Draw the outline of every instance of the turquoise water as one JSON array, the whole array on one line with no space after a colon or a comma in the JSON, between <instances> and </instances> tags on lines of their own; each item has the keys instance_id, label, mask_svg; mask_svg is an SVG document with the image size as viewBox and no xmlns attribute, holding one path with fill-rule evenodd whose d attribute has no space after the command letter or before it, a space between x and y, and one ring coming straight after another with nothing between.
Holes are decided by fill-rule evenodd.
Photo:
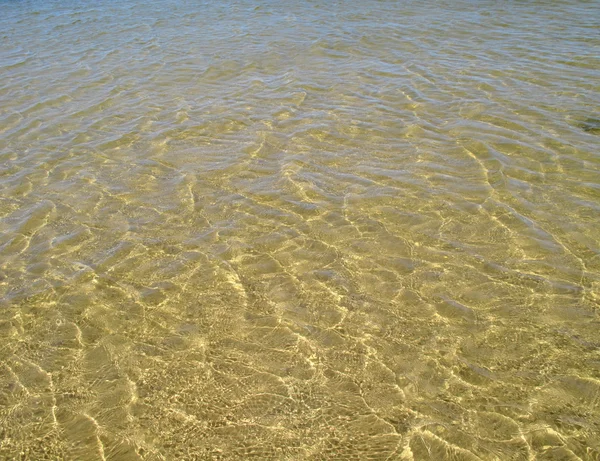
<instances>
[{"instance_id":1,"label":"turquoise water","mask_svg":"<svg viewBox=\"0 0 600 461\"><path fill-rule=\"evenodd\" d=\"M139 460L600 460L600 1L576 1L365 1L81 2L1 1L0 8L0 459Z\"/></svg>"}]
</instances>

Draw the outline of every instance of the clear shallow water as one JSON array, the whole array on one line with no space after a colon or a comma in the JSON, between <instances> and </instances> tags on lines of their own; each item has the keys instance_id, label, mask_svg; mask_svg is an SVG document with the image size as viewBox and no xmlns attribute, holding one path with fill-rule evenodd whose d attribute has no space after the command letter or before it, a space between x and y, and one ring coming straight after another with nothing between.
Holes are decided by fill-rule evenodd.
<instances>
[{"instance_id":1,"label":"clear shallow water","mask_svg":"<svg viewBox=\"0 0 600 461\"><path fill-rule=\"evenodd\" d=\"M600 255L600 137L600 6L599 2L349 2L137 2L42 2L0 1L0 459L56 459L499 460L600 459Z\"/></svg>"}]
</instances>

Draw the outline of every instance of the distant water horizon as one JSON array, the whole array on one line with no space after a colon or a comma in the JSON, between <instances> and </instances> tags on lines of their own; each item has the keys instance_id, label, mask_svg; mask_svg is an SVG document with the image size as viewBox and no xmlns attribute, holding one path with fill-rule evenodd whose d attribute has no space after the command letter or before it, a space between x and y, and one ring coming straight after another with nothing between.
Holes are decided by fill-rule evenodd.
<instances>
[{"instance_id":1,"label":"distant water horizon","mask_svg":"<svg viewBox=\"0 0 600 461\"><path fill-rule=\"evenodd\" d=\"M0 0L0 459L133 460L599 460L600 450L600 1L269 1L16 1Z\"/></svg>"}]
</instances>

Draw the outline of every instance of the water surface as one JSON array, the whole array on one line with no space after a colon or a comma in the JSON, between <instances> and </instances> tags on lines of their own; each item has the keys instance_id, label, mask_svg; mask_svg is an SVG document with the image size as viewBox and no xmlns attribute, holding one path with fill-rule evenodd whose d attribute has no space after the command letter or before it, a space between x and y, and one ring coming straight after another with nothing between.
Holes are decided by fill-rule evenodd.
<instances>
[{"instance_id":1,"label":"water surface","mask_svg":"<svg viewBox=\"0 0 600 461\"><path fill-rule=\"evenodd\" d=\"M0 19L0 459L213 460L600 460L600 112L600 3L596 1L231 1L1 1Z\"/></svg>"}]
</instances>

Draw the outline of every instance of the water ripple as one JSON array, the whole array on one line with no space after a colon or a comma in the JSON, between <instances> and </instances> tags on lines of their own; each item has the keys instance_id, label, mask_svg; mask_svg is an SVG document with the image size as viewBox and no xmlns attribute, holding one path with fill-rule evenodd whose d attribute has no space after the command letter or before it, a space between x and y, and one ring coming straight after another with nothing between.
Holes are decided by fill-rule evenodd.
<instances>
[{"instance_id":1,"label":"water ripple","mask_svg":"<svg viewBox=\"0 0 600 461\"><path fill-rule=\"evenodd\" d=\"M0 1L0 189L0 459L402 459L599 459L600 345L597 338L600 291L598 108L600 104L598 2L289 2L283 5L267 0L188 4L168 0L143 5L137 0L100 5L35 1Z\"/></svg>"}]
</instances>

